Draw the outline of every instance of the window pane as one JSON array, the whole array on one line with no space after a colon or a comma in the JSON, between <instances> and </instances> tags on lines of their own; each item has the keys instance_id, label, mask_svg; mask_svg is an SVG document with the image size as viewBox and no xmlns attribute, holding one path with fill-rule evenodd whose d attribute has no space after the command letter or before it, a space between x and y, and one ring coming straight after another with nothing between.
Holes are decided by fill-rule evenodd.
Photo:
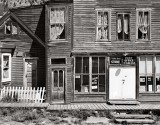
<instances>
[{"instance_id":1,"label":"window pane","mask_svg":"<svg viewBox=\"0 0 160 125\"><path fill-rule=\"evenodd\" d=\"M92 75L92 86L91 89L92 87L92 92L98 92L98 75Z\"/></svg>"},{"instance_id":2,"label":"window pane","mask_svg":"<svg viewBox=\"0 0 160 125\"><path fill-rule=\"evenodd\" d=\"M151 91L149 92L153 91L153 76L147 76L147 91Z\"/></svg>"},{"instance_id":3,"label":"window pane","mask_svg":"<svg viewBox=\"0 0 160 125\"><path fill-rule=\"evenodd\" d=\"M99 92L105 92L105 75L99 75Z\"/></svg>"},{"instance_id":4,"label":"window pane","mask_svg":"<svg viewBox=\"0 0 160 125\"><path fill-rule=\"evenodd\" d=\"M105 73L105 57L99 57L99 73Z\"/></svg>"},{"instance_id":5,"label":"window pane","mask_svg":"<svg viewBox=\"0 0 160 125\"><path fill-rule=\"evenodd\" d=\"M141 73L145 74L146 72L145 68L146 64L145 65L146 59L145 57L140 57L139 68L139 73Z\"/></svg>"},{"instance_id":6,"label":"window pane","mask_svg":"<svg viewBox=\"0 0 160 125\"><path fill-rule=\"evenodd\" d=\"M80 75L76 75L75 78L75 90L78 90L76 91L81 92L81 76Z\"/></svg>"},{"instance_id":7,"label":"window pane","mask_svg":"<svg viewBox=\"0 0 160 125\"><path fill-rule=\"evenodd\" d=\"M103 25L103 12L98 12L98 17L97 21L98 25Z\"/></svg>"},{"instance_id":8,"label":"window pane","mask_svg":"<svg viewBox=\"0 0 160 125\"><path fill-rule=\"evenodd\" d=\"M56 71L54 71L54 87L58 87L58 72Z\"/></svg>"},{"instance_id":9,"label":"window pane","mask_svg":"<svg viewBox=\"0 0 160 125\"><path fill-rule=\"evenodd\" d=\"M98 73L98 57L92 57L92 73Z\"/></svg>"},{"instance_id":10,"label":"window pane","mask_svg":"<svg viewBox=\"0 0 160 125\"><path fill-rule=\"evenodd\" d=\"M160 57L156 57L156 73L160 73Z\"/></svg>"},{"instance_id":11,"label":"window pane","mask_svg":"<svg viewBox=\"0 0 160 125\"><path fill-rule=\"evenodd\" d=\"M59 87L63 87L64 80L63 71L61 69L59 72Z\"/></svg>"},{"instance_id":12,"label":"window pane","mask_svg":"<svg viewBox=\"0 0 160 125\"><path fill-rule=\"evenodd\" d=\"M76 57L75 60L75 66L76 64L75 69L75 73L81 73L82 72L81 68L82 70L82 57Z\"/></svg>"},{"instance_id":13,"label":"window pane","mask_svg":"<svg viewBox=\"0 0 160 125\"><path fill-rule=\"evenodd\" d=\"M118 38L120 40L124 39L123 38L123 15L122 14L118 14L117 26Z\"/></svg>"},{"instance_id":14,"label":"window pane","mask_svg":"<svg viewBox=\"0 0 160 125\"><path fill-rule=\"evenodd\" d=\"M124 39L127 40L129 39L129 14L125 14L124 17Z\"/></svg>"},{"instance_id":15,"label":"window pane","mask_svg":"<svg viewBox=\"0 0 160 125\"><path fill-rule=\"evenodd\" d=\"M104 12L104 25L108 25L108 12Z\"/></svg>"},{"instance_id":16,"label":"window pane","mask_svg":"<svg viewBox=\"0 0 160 125\"><path fill-rule=\"evenodd\" d=\"M141 92L145 92L146 90L146 76L140 76L140 86L139 91Z\"/></svg>"},{"instance_id":17,"label":"window pane","mask_svg":"<svg viewBox=\"0 0 160 125\"><path fill-rule=\"evenodd\" d=\"M9 78L9 69L10 71L9 62L9 56L3 56L3 78Z\"/></svg>"},{"instance_id":18,"label":"window pane","mask_svg":"<svg viewBox=\"0 0 160 125\"><path fill-rule=\"evenodd\" d=\"M152 58L153 57L147 57L147 73L152 73L152 60L153 62Z\"/></svg>"},{"instance_id":19,"label":"window pane","mask_svg":"<svg viewBox=\"0 0 160 125\"><path fill-rule=\"evenodd\" d=\"M50 15L50 23L59 23L59 22L63 23L65 20L64 21L65 17L65 9L63 8L51 8Z\"/></svg>"},{"instance_id":20,"label":"window pane","mask_svg":"<svg viewBox=\"0 0 160 125\"><path fill-rule=\"evenodd\" d=\"M89 92L89 75L83 75L83 79L82 90L84 92Z\"/></svg>"},{"instance_id":21,"label":"window pane","mask_svg":"<svg viewBox=\"0 0 160 125\"><path fill-rule=\"evenodd\" d=\"M83 73L89 73L89 57L83 57Z\"/></svg>"},{"instance_id":22,"label":"window pane","mask_svg":"<svg viewBox=\"0 0 160 125\"><path fill-rule=\"evenodd\" d=\"M158 76L160 75L156 76L156 91L160 92L160 76Z\"/></svg>"},{"instance_id":23,"label":"window pane","mask_svg":"<svg viewBox=\"0 0 160 125\"><path fill-rule=\"evenodd\" d=\"M103 39L103 28L102 27L98 27L98 39Z\"/></svg>"}]
</instances>

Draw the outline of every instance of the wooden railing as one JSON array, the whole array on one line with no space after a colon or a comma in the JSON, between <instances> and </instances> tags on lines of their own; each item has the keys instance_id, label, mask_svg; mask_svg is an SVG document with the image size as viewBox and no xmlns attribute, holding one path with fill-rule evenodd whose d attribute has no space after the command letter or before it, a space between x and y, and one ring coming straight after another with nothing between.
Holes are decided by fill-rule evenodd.
<instances>
[{"instance_id":1,"label":"wooden railing","mask_svg":"<svg viewBox=\"0 0 160 125\"><path fill-rule=\"evenodd\" d=\"M12 100L16 100L16 102L26 102L31 103L29 102L36 103L43 103L44 99L45 101L44 97L45 91L45 87L38 87L37 90L34 86L34 88L30 87L4 87L4 88L0 90L0 101L3 101L4 100L5 102L5 98L10 98Z\"/></svg>"}]
</instances>

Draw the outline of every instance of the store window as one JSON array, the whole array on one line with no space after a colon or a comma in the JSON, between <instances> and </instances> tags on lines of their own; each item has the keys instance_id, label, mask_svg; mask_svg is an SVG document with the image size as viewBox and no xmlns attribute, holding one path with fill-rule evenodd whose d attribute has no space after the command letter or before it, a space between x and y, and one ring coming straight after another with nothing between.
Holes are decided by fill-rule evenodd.
<instances>
[{"instance_id":1,"label":"store window","mask_svg":"<svg viewBox=\"0 0 160 125\"><path fill-rule=\"evenodd\" d=\"M151 13L149 9L138 9L137 12L137 39L142 40L149 40L150 38L150 13Z\"/></svg>"},{"instance_id":2,"label":"store window","mask_svg":"<svg viewBox=\"0 0 160 125\"><path fill-rule=\"evenodd\" d=\"M66 39L65 32L65 27L66 23L65 18L65 9L66 8L62 7L57 8L54 7L50 8L50 27L49 25L50 33L50 40L53 40Z\"/></svg>"},{"instance_id":3,"label":"store window","mask_svg":"<svg viewBox=\"0 0 160 125\"><path fill-rule=\"evenodd\" d=\"M142 92L160 92L160 56L142 56L140 57L139 66L139 74L140 76L139 75L140 86L139 91Z\"/></svg>"},{"instance_id":4,"label":"store window","mask_svg":"<svg viewBox=\"0 0 160 125\"><path fill-rule=\"evenodd\" d=\"M97 21L96 30L97 34L96 37L97 35L96 39L101 41L102 40L108 41L110 38L110 11L105 9L101 9L96 11L97 13Z\"/></svg>"},{"instance_id":5,"label":"store window","mask_svg":"<svg viewBox=\"0 0 160 125\"><path fill-rule=\"evenodd\" d=\"M129 24L130 15L126 13L119 13L121 14L117 14L117 36L118 40L129 40L130 29Z\"/></svg>"},{"instance_id":6,"label":"store window","mask_svg":"<svg viewBox=\"0 0 160 125\"><path fill-rule=\"evenodd\" d=\"M11 54L7 53L2 53L2 64L1 62L2 66L1 64L2 68L1 67L2 71L1 69L2 76L2 82L12 81L11 80Z\"/></svg>"},{"instance_id":7,"label":"store window","mask_svg":"<svg viewBox=\"0 0 160 125\"><path fill-rule=\"evenodd\" d=\"M105 92L106 86L106 78L105 61L105 57L76 57L75 60L75 92L80 93L98 93Z\"/></svg>"}]
</instances>

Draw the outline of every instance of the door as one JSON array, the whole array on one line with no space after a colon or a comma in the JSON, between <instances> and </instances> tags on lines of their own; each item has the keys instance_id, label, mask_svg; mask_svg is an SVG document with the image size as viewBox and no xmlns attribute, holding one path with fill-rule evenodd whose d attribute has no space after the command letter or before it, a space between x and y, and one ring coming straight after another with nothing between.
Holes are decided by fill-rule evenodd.
<instances>
[{"instance_id":1,"label":"door","mask_svg":"<svg viewBox=\"0 0 160 125\"><path fill-rule=\"evenodd\" d=\"M35 59L25 59L24 66L24 87L37 87L37 60Z\"/></svg>"},{"instance_id":2,"label":"door","mask_svg":"<svg viewBox=\"0 0 160 125\"><path fill-rule=\"evenodd\" d=\"M64 90L65 80L65 76L64 69L53 69L51 75L52 73L52 99L53 103L56 102L60 103L64 103Z\"/></svg>"},{"instance_id":3,"label":"door","mask_svg":"<svg viewBox=\"0 0 160 125\"><path fill-rule=\"evenodd\" d=\"M136 67L110 67L109 72L109 99L124 99L128 100L135 99L136 97L136 80L135 73L136 75L135 68Z\"/></svg>"}]
</instances>

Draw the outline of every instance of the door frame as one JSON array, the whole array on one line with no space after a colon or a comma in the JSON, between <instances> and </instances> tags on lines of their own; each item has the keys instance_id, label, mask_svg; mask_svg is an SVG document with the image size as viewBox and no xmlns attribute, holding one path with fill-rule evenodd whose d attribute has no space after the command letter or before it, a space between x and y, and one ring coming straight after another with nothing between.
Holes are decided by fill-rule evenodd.
<instances>
[{"instance_id":1,"label":"door frame","mask_svg":"<svg viewBox=\"0 0 160 125\"><path fill-rule=\"evenodd\" d=\"M137 88L137 66L136 65L132 66L134 65L110 65L108 68L108 94L107 98L108 96L108 101L111 100L130 100L128 99L110 99L110 88L109 90L110 84L110 75L109 70L110 72L110 67L134 67L135 69L135 99L130 99L133 100L137 100L137 93L138 95Z\"/></svg>"},{"instance_id":2,"label":"door frame","mask_svg":"<svg viewBox=\"0 0 160 125\"><path fill-rule=\"evenodd\" d=\"M37 65L38 57L24 57L23 60L23 86L26 87L26 82L25 84L26 78L25 74L26 72L26 68L25 64L26 60L36 60L36 68L38 69ZM37 71L36 73L36 87L37 85Z\"/></svg>"},{"instance_id":3,"label":"door frame","mask_svg":"<svg viewBox=\"0 0 160 125\"><path fill-rule=\"evenodd\" d=\"M67 84L67 77L66 72L67 74L67 70L66 66L51 66L50 69L50 73L49 77L50 75L49 81L51 82L49 82L51 87L50 88L50 96L51 94L50 99L50 103L66 103L66 98L67 94L66 96ZM63 69L64 71L64 101L62 102L54 102L54 100L52 100L52 86L53 88L52 79L52 73L53 69Z\"/></svg>"}]
</instances>

